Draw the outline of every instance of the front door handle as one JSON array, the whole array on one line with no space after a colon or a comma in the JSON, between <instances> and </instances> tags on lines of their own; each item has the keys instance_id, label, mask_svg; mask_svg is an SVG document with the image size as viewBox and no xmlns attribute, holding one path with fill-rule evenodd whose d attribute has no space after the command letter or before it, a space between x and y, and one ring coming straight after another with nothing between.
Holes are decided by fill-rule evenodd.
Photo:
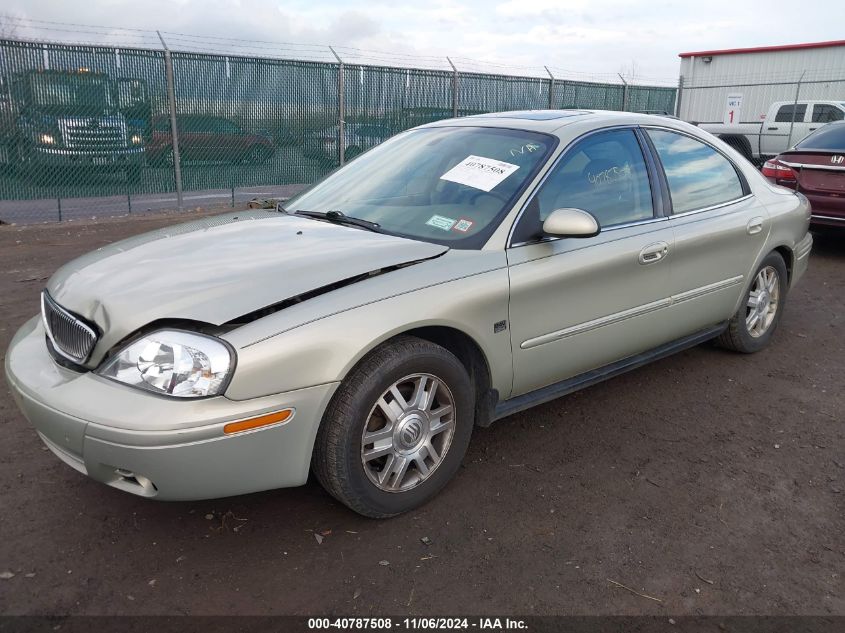
<instances>
[{"instance_id":1,"label":"front door handle","mask_svg":"<svg viewBox=\"0 0 845 633\"><path fill-rule=\"evenodd\" d=\"M766 128L768 129L766 130L775 131L779 129L779 127L777 126L771 126Z\"/></svg>"},{"instance_id":2,"label":"front door handle","mask_svg":"<svg viewBox=\"0 0 845 633\"><path fill-rule=\"evenodd\" d=\"M762 231L763 223L763 217L755 217L750 219L747 225L746 230L749 235L754 235Z\"/></svg>"},{"instance_id":3,"label":"front door handle","mask_svg":"<svg viewBox=\"0 0 845 633\"><path fill-rule=\"evenodd\" d=\"M643 265L654 263L662 260L668 255L669 249L669 245L665 242L661 241L646 246L640 251L638 259L639 263Z\"/></svg>"}]
</instances>

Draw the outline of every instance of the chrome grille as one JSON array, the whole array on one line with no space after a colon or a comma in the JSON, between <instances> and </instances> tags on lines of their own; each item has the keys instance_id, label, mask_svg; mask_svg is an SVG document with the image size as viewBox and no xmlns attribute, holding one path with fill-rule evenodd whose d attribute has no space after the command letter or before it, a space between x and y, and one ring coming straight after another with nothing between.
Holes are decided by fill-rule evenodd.
<instances>
[{"instance_id":1,"label":"chrome grille","mask_svg":"<svg viewBox=\"0 0 845 633\"><path fill-rule=\"evenodd\" d=\"M41 303L43 323L48 337L57 353L66 358L77 363L85 362L96 344L97 338L96 331L80 319L54 302L47 292L43 290Z\"/></svg>"},{"instance_id":2,"label":"chrome grille","mask_svg":"<svg viewBox=\"0 0 845 633\"><path fill-rule=\"evenodd\" d=\"M60 125L64 138L65 144L68 148L93 151L121 149L126 147L126 128L118 122L105 119L95 119L63 119Z\"/></svg>"}]
</instances>

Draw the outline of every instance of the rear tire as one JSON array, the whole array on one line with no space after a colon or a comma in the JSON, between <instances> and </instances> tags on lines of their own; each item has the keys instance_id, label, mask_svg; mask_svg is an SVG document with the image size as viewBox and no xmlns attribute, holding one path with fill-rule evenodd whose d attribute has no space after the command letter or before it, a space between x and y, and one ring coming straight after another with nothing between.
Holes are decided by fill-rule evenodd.
<instances>
[{"instance_id":1,"label":"rear tire","mask_svg":"<svg viewBox=\"0 0 845 633\"><path fill-rule=\"evenodd\" d=\"M770 342L782 315L788 288L788 273L783 258L776 251L767 255L758 268L737 312L729 322L728 327L717 339L718 345L742 353L753 353L761 350Z\"/></svg>"},{"instance_id":2,"label":"rear tire","mask_svg":"<svg viewBox=\"0 0 845 633\"><path fill-rule=\"evenodd\" d=\"M750 146L748 144L747 140L734 137L723 138L725 143L734 149L750 162L754 162L754 160Z\"/></svg>"},{"instance_id":3,"label":"rear tire","mask_svg":"<svg viewBox=\"0 0 845 633\"><path fill-rule=\"evenodd\" d=\"M457 471L468 447L474 424L474 390L466 369L454 355L443 347L415 337L401 336L376 349L354 368L340 386L330 402L317 435L311 468L324 488L346 506L367 517L385 518L397 515L420 506L440 491Z\"/></svg>"}]
</instances>

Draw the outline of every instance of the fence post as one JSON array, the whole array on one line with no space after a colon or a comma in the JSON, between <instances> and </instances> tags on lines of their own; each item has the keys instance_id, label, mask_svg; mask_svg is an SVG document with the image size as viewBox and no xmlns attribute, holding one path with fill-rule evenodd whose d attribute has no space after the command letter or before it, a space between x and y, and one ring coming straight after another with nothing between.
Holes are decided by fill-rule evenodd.
<instances>
[{"instance_id":1,"label":"fence post","mask_svg":"<svg viewBox=\"0 0 845 633\"><path fill-rule=\"evenodd\" d=\"M803 79L806 73L806 70L804 70L797 83L796 88L792 114L790 124L789 132L786 149L789 149L791 146L791 141L793 133L793 129L796 116L797 104L799 97L800 90Z\"/></svg>"},{"instance_id":2,"label":"fence post","mask_svg":"<svg viewBox=\"0 0 845 633\"><path fill-rule=\"evenodd\" d=\"M679 74L678 87L676 93L675 113L674 113L676 117L680 118L681 114L681 101L683 92L684 84L684 76Z\"/></svg>"},{"instance_id":3,"label":"fence post","mask_svg":"<svg viewBox=\"0 0 845 633\"><path fill-rule=\"evenodd\" d=\"M333 48L329 46L330 50L336 59L338 64L338 79L337 83L338 99L338 158L340 167L345 164L345 79L344 64L342 60Z\"/></svg>"},{"instance_id":4,"label":"fence post","mask_svg":"<svg viewBox=\"0 0 845 633\"><path fill-rule=\"evenodd\" d=\"M555 80L554 76L547 66L544 67L550 78L549 83L549 110L554 109L554 96Z\"/></svg>"},{"instance_id":5,"label":"fence post","mask_svg":"<svg viewBox=\"0 0 845 633\"><path fill-rule=\"evenodd\" d=\"M156 31L164 49L165 68L168 103L170 118L172 152L175 183L177 198L177 206L179 211L183 211L183 200L181 166L179 147L174 78L172 59L170 50L160 32Z\"/></svg>"},{"instance_id":6,"label":"fence post","mask_svg":"<svg viewBox=\"0 0 845 633\"><path fill-rule=\"evenodd\" d=\"M623 90L623 94L622 111L628 111L629 93L629 85L621 74L622 73L617 73L624 86Z\"/></svg>"},{"instance_id":7,"label":"fence post","mask_svg":"<svg viewBox=\"0 0 845 633\"><path fill-rule=\"evenodd\" d=\"M445 57L452 68L453 72L452 90L453 94L452 97L452 101L453 117L456 118L458 117L459 102L458 91L458 82L459 82L457 69L449 57Z\"/></svg>"}]
</instances>

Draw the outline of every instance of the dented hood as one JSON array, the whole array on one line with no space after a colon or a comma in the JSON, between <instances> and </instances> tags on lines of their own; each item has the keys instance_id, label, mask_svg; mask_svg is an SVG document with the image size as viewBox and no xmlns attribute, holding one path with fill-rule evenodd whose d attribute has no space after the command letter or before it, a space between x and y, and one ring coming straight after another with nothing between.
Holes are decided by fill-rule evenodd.
<instances>
[{"instance_id":1,"label":"dented hood","mask_svg":"<svg viewBox=\"0 0 845 633\"><path fill-rule=\"evenodd\" d=\"M253 211L213 217L144 234L99 249L65 265L48 281L48 292L61 305L97 324L103 333L96 357L128 334L158 319L185 319L220 325L243 315L321 287L379 269L438 256L447 251L447 247L274 212Z\"/></svg>"}]
</instances>

